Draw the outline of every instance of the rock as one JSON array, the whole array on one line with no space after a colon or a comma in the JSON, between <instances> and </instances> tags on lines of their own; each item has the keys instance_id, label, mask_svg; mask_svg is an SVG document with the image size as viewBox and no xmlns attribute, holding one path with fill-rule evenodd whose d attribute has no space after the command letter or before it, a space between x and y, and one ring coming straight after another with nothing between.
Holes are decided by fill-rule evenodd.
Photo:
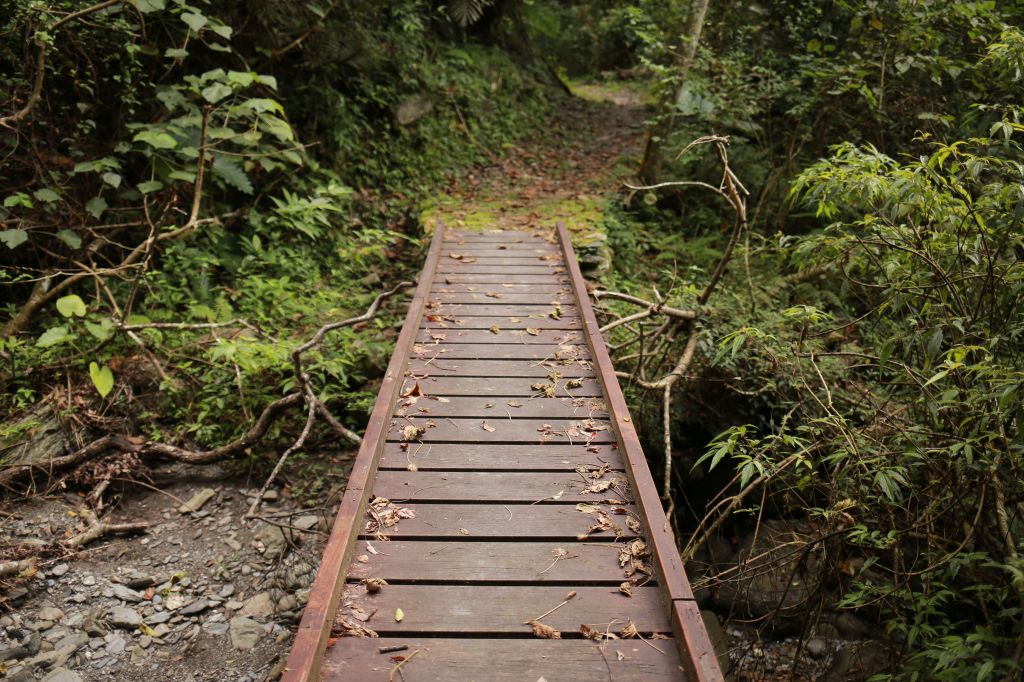
<instances>
[{"instance_id":1,"label":"rock","mask_svg":"<svg viewBox=\"0 0 1024 682\"><path fill-rule=\"evenodd\" d=\"M262 553L269 558L274 558L283 554L286 548L286 538L281 528L267 524L262 527L258 533L254 536L254 540L263 547Z\"/></svg>"},{"instance_id":2,"label":"rock","mask_svg":"<svg viewBox=\"0 0 1024 682\"><path fill-rule=\"evenodd\" d=\"M298 607L298 600L293 594L285 594L277 601L277 611L280 613L288 612Z\"/></svg>"},{"instance_id":3,"label":"rock","mask_svg":"<svg viewBox=\"0 0 1024 682\"><path fill-rule=\"evenodd\" d=\"M167 622L171 617L171 612L165 610L153 613L145 619L146 623L152 626Z\"/></svg>"},{"instance_id":4,"label":"rock","mask_svg":"<svg viewBox=\"0 0 1024 682\"><path fill-rule=\"evenodd\" d=\"M94 586L96 583L96 578L91 575L85 575L81 581L82 585L87 586Z\"/></svg>"},{"instance_id":5,"label":"rock","mask_svg":"<svg viewBox=\"0 0 1024 682\"><path fill-rule=\"evenodd\" d=\"M216 495L216 491L211 488L205 488L197 493L189 500L184 504L179 507L178 511L183 514L198 512L204 505Z\"/></svg>"},{"instance_id":6,"label":"rock","mask_svg":"<svg viewBox=\"0 0 1024 682\"><path fill-rule=\"evenodd\" d=\"M133 590L139 590L147 588L157 583L156 578L151 575L135 570L130 570L119 580L122 584Z\"/></svg>"},{"instance_id":7,"label":"rock","mask_svg":"<svg viewBox=\"0 0 1024 682\"><path fill-rule=\"evenodd\" d=\"M232 584L225 584L221 589L218 594L219 598L225 599L230 597L234 594L235 590L235 586Z\"/></svg>"},{"instance_id":8,"label":"rock","mask_svg":"<svg viewBox=\"0 0 1024 682\"><path fill-rule=\"evenodd\" d=\"M130 650L131 656L131 664L138 664L146 660L149 656L148 652L140 646L135 646Z\"/></svg>"},{"instance_id":9,"label":"rock","mask_svg":"<svg viewBox=\"0 0 1024 682\"><path fill-rule=\"evenodd\" d=\"M263 626L256 621L249 618L239 616L231 619L229 629L232 644L235 648L245 650L254 648L264 633Z\"/></svg>"},{"instance_id":10,"label":"rock","mask_svg":"<svg viewBox=\"0 0 1024 682\"><path fill-rule=\"evenodd\" d=\"M76 650L89 642L89 636L83 632L76 632L67 635L57 642L55 646L56 649L62 649L70 646Z\"/></svg>"},{"instance_id":11,"label":"rock","mask_svg":"<svg viewBox=\"0 0 1024 682\"><path fill-rule=\"evenodd\" d=\"M308 531L318 527L321 525L321 518L317 515L304 515L296 519L292 525L301 530Z\"/></svg>"},{"instance_id":12,"label":"rock","mask_svg":"<svg viewBox=\"0 0 1024 682\"><path fill-rule=\"evenodd\" d=\"M721 623L717 615L713 612L709 610L701 610L700 615L705 625L710 639L722 670L729 670L730 666L730 661L729 654L730 644L727 636L722 628Z\"/></svg>"},{"instance_id":13,"label":"rock","mask_svg":"<svg viewBox=\"0 0 1024 682\"><path fill-rule=\"evenodd\" d=\"M140 593L121 584L115 584L112 588L113 596L123 601L135 603L141 602L144 600L144 596Z\"/></svg>"},{"instance_id":14,"label":"rock","mask_svg":"<svg viewBox=\"0 0 1024 682\"><path fill-rule=\"evenodd\" d=\"M395 109L395 117L398 123L403 126L410 125L426 115L433 109L433 100L427 95L422 93L418 93L403 100Z\"/></svg>"},{"instance_id":15,"label":"rock","mask_svg":"<svg viewBox=\"0 0 1024 682\"><path fill-rule=\"evenodd\" d=\"M852 639L866 638L872 635L872 628L865 621L853 614L848 612L842 612L837 615L835 622L835 626L841 636Z\"/></svg>"},{"instance_id":16,"label":"rock","mask_svg":"<svg viewBox=\"0 0 1024 682\"><path fill-rule=\"evenodd\" d=\"M262 499L265 501L269 501L271 502L279 500L279 493L275 488L270 488L263 493Z\"/></svg>"},{"instance_id":17,"label":"rock","mask_svg":"<svg viewBox=\"0 0 1024 682\"><path fill-rule=\"evenodd\" d=\"M880 643L873 641L869 641L842 647L837 653L833 665L824 678L824 682L859 682L885 670L888 666L890 657L886 649Z\"/></svg>"},{"instance_id":18,"label":"rock","mask_svg":"<svg viewBox=\"0 0 1024 682\"><path fill-rule=\"evenodd\" d=\"M0 661L19 660L36 655L39 651L41 644L41 638L38 633L34 633L23 641L21 645L8 648L0 651Z\"/></svg>"},{"instance_id":19,"label":"rock","mask_svg":"<svg viewBox=\"0 0 1024 682\"><path fill-rule=\"evenodd\" d=\"M82 678L76 673L66 668L61 667L54 670L42 679L42 682L82 682Z\"/></svg>"},{"instance_id":20,"label":"rock","mask_svg":"<svg viewBox=\"0 0 1024 682\"><path fill-rule=\"evenodd\" d=\"M57 565L52 569L50 570L49 574L54 577L61 577L66 574L70 570L70 566L66 563L62 563Z\"/></svg>"},{"instance_id":21,"label":"rock","mask_svg":"<svg viewBox=\"0 0 1024 682\"><path fill-rule=\"evenodd\" d=\"M116 627L127 629L134 629L141 625L143 621L139 613L130 608L118 606L111 609L107 615L107 622Z\"/></svg>"},{"instance_id":22,"label":"rock","mask_svg":"<svg viewBox=\"0 0 1024 682\"><path fill-rule=\"evenodd\" d=\"M152 638L147 635L143 635L139 640L139 646L144 649L148 649L152 642Z\"/></svg>"},{"instance_id":23,"label":"rock","mask_svg":"<svg viewBox=\"0 0 1024 682\"><path fill-rule=\"evenodd\" d=\"M265 619L272 615L274 609L274 605L271 597L268 592L263 592L255 595L245 602L238 615L242 617L248 617L260 619Z\"/></svg>"},{"instance_id":24,"label":"rock","mask_svg":"<svg viewBox=\"0 0 1024 682\"><path fill-rule=\"evenodd\" d=\"M101 612L94 611L85 617L82 628L89 637L102 637L107 634L108 630L105 624Z\"/></svg>"},{"instance_id":25,"label":"rock","mask_svg":"<svg viewBox=\"0 0 1024 682\"><path fill-rule=\"evenodd\" d=\"M817 638L813 638L808 640L805 647L808 652L812 657L820 659L827 653L828 648L827 644L824 640Z\"/></svg>"},{"instance_id":26,"label":"rock","mask_svg":"<svg viewBox=\"0 0 1024 682\"><path fill-rule=\"evenodd\" d=\"M63 619L65 615L61 609L53 607L44 607L39 610L38 615L39 620L44 621L57 622Z\"/></svg>"},{"instance_id":27,"label":"rock","mask_svg":"<svg viewBox=\"0 0 1024 682\"><path fill-rule=\"evenodd\" d=\"M127 644L126 640L122 637L116 637L107 643L105 649L108 654L115 655L119 655L124 651Z\"/></svg>"},{"instance_id":28,"label":"rock","mask_svg":"<svg viewBox=\"0 0 1024 682\"><path fill-rule=\"evenodd\" d=\"M232 611L236 611L244 606L242 602L235 600L231 600L225 603L225 608Z\"/></svg>"},{"instance_id":29,"label":"rock","mask_svg":"<svg viewBox=\"0 0 1024 682\"><path fill-rule=\"evenodd\" d=\"M205 599L198 599L181 608L178 612L180 615L187 616L192 616L201 613L210 607L210 603Z\"/></svg>"}]
</instances>

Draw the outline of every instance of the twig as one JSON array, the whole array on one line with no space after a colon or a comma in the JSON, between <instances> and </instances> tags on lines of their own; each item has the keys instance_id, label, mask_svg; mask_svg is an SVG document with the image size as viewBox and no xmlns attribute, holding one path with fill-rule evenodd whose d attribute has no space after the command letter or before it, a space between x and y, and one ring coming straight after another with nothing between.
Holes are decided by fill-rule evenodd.
<instances>
[{"instance_id":1,"label":"twig","mask_svg":"<svg viewBox=\"0 0 1024 682\"><path fill-rule=\"evenodd\" d=\"M389 673L389 682L394 682L395 675L397 674L401 675L401 668L420 652L421 650L417 649L397 663L391 670Z\"/></svg>"}]
</instances>

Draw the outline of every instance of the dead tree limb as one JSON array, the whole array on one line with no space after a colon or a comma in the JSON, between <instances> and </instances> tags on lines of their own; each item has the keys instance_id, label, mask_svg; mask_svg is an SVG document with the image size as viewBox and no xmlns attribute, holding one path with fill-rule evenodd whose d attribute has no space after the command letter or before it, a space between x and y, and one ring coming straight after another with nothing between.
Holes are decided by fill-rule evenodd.
<instances>
[{"instance_id":1,"label":"dead tree limb","mask_svg":"<svg viewBox=\"0 0 1024 682\"><path fill-rule=\"evenodd\" d=\"M261 503L263 495L276 478L289 456L303 446L312 428L317 413L321 414L338 435L356 444L362 443L361 437L345 427L332 415L327 407L316 394L310 378L303 365L303 355L321 344L326 334L335 330L368 321L374 317L382 303L404 289L413 286L413 282L403 281L390 290L379 294L362 315L324 325L307 341L296 348L292 353L292 361L295 376L301 387L301 394L307 407L307 418L303 429L299 436L287 450L283 453L248 511L247 516L253 516Z\"/></svg>"},{"instance_id":2,"label":"dead tree limb","mask_svg":"<svg viewBox=\"0 0 1024 682\"><path fill-rule=\"evenodd\" d=\"M728 156L728 137L711 135L698 138L680 152L680 156L702 146L711 145L719 158L722 176L717 186L701 181L684 181L664 182L651 185L633 185L626 182L626 187L633 191L654 191L665 188L695 188L709 190L726 201L734 212L734 225L728 242L703 288L696 298L696 308L692 310L669 307L660 302L653 302L634 296L618 292L596 291L591 294L597 300L612 299L646 307L642 311L616 319L601 327L602 332L659 315L681 321L681 325L688 336L680 356L670 371L659 379L647 381L642 342L636 371L628 375L629 379L646 389L661 392L663 411L663 437L665 462L663 474L663 502L672 505L671 484L672 464L671 413L672 388L685 375L695 356L700 333L697 323L700 313L725 274L736 245L748 227L747 200L749 193L731 169ZM648 357L653 358L658 354L651 352ZM660 363L653 368L660 369Z\"/></svg>"}]
</instances>

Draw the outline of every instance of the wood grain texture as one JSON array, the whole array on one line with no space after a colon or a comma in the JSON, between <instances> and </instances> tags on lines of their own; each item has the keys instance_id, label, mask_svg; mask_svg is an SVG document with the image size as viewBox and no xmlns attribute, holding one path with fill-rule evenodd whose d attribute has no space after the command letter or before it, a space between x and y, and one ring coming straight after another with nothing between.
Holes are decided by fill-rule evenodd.
<instances>
[{"instance_id":1,"label":"wood grain texture","mask_svg":"<svg viewBox=\"0 0 1024 682\"><path fill-rule=\"evenodd\" d=\"M538 329L536 334L529 333L524 329L515 330L507 329L502 331L507 333L494 334L487 329L464 329L456 328L442 329L436 328L417 331L416 342L428 348L429 344L454 343L510 344L533 345L559 345L567 343L576 344L583 343L582 331L576 329L564 330L548 330Z\"/></svg>"},{"instance_id":2,"label":"wood grain texture","mask_svg":"<svg viewBox=\"0 0 1024 682\"><path fill-rule=\"evenodd\" d=\"M409 361L409 370L418 375L428 374L432 376L459 377L524 377L545 378L555 373L566 378L594 377L595 373L587 360L560 361L553 355L545 359L537 360L461 359L452 359L441 357L432 357L426 360L415 357Z\"/></svg>"},{"instance_id":3,"label":"wood grain texture","mask_svg":"<svg viewBox=\"0 0 1024 682\"><path fill-rule=\"evenodd\" d=\"M425 539L444 540L491 539L497 540L513 537L520 541L533 540L546 540L573 541L579 534L587 533L596 523L596 513L583 513L574 505L538 504L506 504L488 503L466 504L430 503L402 503L401 507L414 512L415 518L404 518L396 525L384 529L383 534L392 539ZM637 510L631 505L600 505L601 510L615 522L624 537L635 537L634 533L625 522L624 515L611 509L620 509L633 516ZM606 538L615 536L615 529L593 532L594 538ZM376 530L376 523L369 519L371 530Z\"/></svg>"},{"instance_id":4,"label":"wood grain texture","mask_svg":"<svg viewBox=\"0 0 1024 682\"><path fill-rule=\"evenodd\" d=\"M565 275L543 274L523 274L512 277L505 274L465 274L454 273L438 276L438 281L447 284L455 284L459 283L468 284L492 285L505 283L520 284L543 284L547 285L558 284L566 284L569 280Z\"/></svg>"},{"instance_id":5,"label":"wood grain texture","mask_svg":"<svg viewBox=\"0 0 1024 682\"><path fill-rule=\"evenodd\" d=\"M565 348L559 345L551 345L511 343L473 344L450 344L442 342L434 342L427 344L415 344L412 349L412 357L427 360L434 358L440 360L467 360L471 359L490 360L531 360L535 361L550 360L560 356L590 359L589 349L585 345L571 344L562 344L570 348Z\"/></svg>"},{"instance_id":6,"label":"wood grain texture","mask_svg":"<svg viewBox=\"0 0 1024 682\"><path fill-rule=\"evenodd\" d=\"M433 470L471 470L476 471L495 470L512 471L516 470L533 471L574 471L577 466L599 467L606 464L613 470L621 470L622 460L614 444L590 445L545 444L532 446L497 444L413 444L405 448L399 443L386 443L383 447L380 460L380 470L391 469L407 470L410 464L422 471Z\"/></svg>"},{"instance_id":7,"label":"wood grain texture","mask_svg":"<svg viewBox=\"0 0 1024 682\"><path fill-rule=\"evenodd\" d=\"M498 418L438 418L428 414L394 418L386 435L388 442L434 443L438 442L447 443L487 444L494 443L523 443L529 445L552 443L585 444L614 443L616 439L607 421L598 419L582 419L568 420L552 419ZM423 430L411 439L405 431L409 425Z\"/></svg>"},{"instance_id":8,"label":"wood grain texture","mask_svg":"<svg viewBox=\"0 0 1024 682\"><path fill-rule=\"evenodd\" d=\"M446 291L432 292L430 299L440 304L492 304L497 303L539 305L547 305L549 310L556 304L564 305L574 302L570 292L566 291L536 292L514 292L503 289L499 291L489 288L483 291L468 291L454 292Z\"/></svg>"},{"instance_id":9,"label":"wood grain texture","mask_svg":"<svg viewBox=\"0 0 1024 682\"><path fill-rule=\"evenodd\" d=\"M579 328L580 318L564 316L557 320L546 315L542 316L511 315L507 316L471 316L460 313L427 314L420 326L424 329L473 329L490 330L493 326L499 330L495 335L500 341L509 342L512 330L541 329L573 330Z\"/></svg>"},{"instance_id":10,"label":"wood grain texture","mask_svg":"<svg viewBox=\"0 0 1024 682\"><path fill-rule=\"evenodd\" d=\"M531 503L549 502L562 504L593 503L609 499L630 502L632 494L623 475L611 471L598 482L573 472L429 471L388 470L379 472L374 489L375 495L405 502L476 502ZM591 492L587 489L599 490L602 486L594 484L610 482L612 486L600 492Z\"/></svg>"},{"instance_id":11,"label":"wood grain texture","mask_svg":"<svg viewBox=\"0 0 1024 682\"><path fill-rule=\"evenodd\" d=\"M541 389L535 389L530 386L539 383L548 383L533 377L511 378L468 378L436 376L432 375L418 379L424 392L429 395L446 396L467 396L526 397L543 395ZM603 392L595 379L584 378L580 388L566 388L566 380L559 381L553 397L566 397L573 398L602 396ZM411 377L407 379L402 392L410 390L415 379Z\"/></svg>"},{"instance_id":12,"label":"wood grain texture","mask_svg":"<svg viewBox=\"0 0 1024 682\"><path fill-rule=\"evenodd\" d=\"M548 318L558 314L562 317L577 318L579 315L575 305L571 303L556 305L550 303L534 304L509 304L493 300L488 302L473 304L440 303L434 306L429 306L430 314L447 315L453 315L457 317L480 316L503 317L514 316L528 318Z\"/></svg>"},{"instance_id":13,"label":"wood grain texture","mask_svg":"<svg viewBox=\"0 0 1024 682\"><path fill-rule=\"evenodd\" d=\"M354 561L350 566L349 579L356 582L371 577L382 578L390 582L433 581L445 584L528 584L556 583L584 586L597 583L614 588L625 579L616 559L619 550L614 542L470 542L395 540L385 543L370 543L380 553L371 554L362 540L357 543L357 553L367 561Z\"/></svg>"},{"instance_id":14,"label":"wood grain texture","mask_svg":"<svg viewBox=\"0 0 1024 682\"><path fill-rule=\"evenodd\" d=\"M437 418L441 417L486 418L494 420L516 418L570 419L608 418L603 398L556 398L534 397L526 399L495 399L484 397L455 396L442 401L427 397L411 402L411 398L399 399L394 414L400 416Z\"/></svg>"},{"instance_id":15,"label":"wood grain texture","mask_svg":"<svg viewBox=\"0 0 1024 682\"><path fill-rule=\"evenodd\" d=\"M565 600L568 592L565 587L531 586L513 586L389 585L370 595L362 584L345 585L343 603L366 614L377 612L366 624L384 637L418 634L443 636L462 635L531 635L531 626L524 621L536 618ZM671 625L661 591L655 587L635 588L629 598L613 587L579 587L564 606L543 619L544 623L566 633L578 633L582 623L596 630L618 632L631 620L639 632L648 636L653 633L671 633ZM405 617L397 623L392 616L400 607Z\"/></svg>"},{"instance_id":16,"label":"wood grain texture","mask_svg":"<svg viewBox=\"0 0 1024 682\"><path fill-rule=\"evenodd\" d=\"M408 657L414 652L419 652L401 668L407 682L535 682L541 678L554 682L678 682L690 679L681 672L680 663L671 641L656 642L665 655L637 640L613 642L601 647L596 642L581 640L491 639L467 643L465 639L390 637L381 639L358 638L342 638L333 646L325 663L324 682L386 682L395 663L390 656L378 653L381 647L406 645L410 648L396 655Z\"/></svg>"}]
</instances>

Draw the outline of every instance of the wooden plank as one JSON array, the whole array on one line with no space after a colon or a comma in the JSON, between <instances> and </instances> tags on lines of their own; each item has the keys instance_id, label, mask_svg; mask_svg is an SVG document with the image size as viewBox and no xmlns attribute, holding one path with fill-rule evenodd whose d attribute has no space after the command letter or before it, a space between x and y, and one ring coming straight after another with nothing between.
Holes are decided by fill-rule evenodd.
<instances>
[{"instance_id":1,"label":"wooden plank","mask_svg":"<svg viewBox=\"0 0 1024 682\"><path fill-rule=\"evenodd\" d=\"M427 360L435 358L440 362L455 360L489 359L496 360L531 360L536 361L553 359L557 356L574 357L583 360L590 359L589 349L584 345L573 344L555 345L525 344L515 342L511 343L476 344L440 343L418 344L412 347L412 357Z\"/></svg>"},{"instance_id":2,"label":"wooden plank","mask_svg":"<svg viewBox=\"0 0 1024 682\"><path fill-rule=\"evenodd\" d=\"M500 472L453 471L449 472L427 471L389 470L379 472L374 488L374 495L404 502L451 502L455 501L532 503L545 501L566 504L584 502L595 503L602 500L631 501L631 494L624 476L613 472L606 473L598 482L575 472ZM599 483L613 483L611 487L601 492L587 492L588 488Z\"/></svg>"},{"instance_id":3,"label":"wooden plank","mask_svg":"<svg viewBox=\"0 0 1024 682\"><path fill-rule=\"evenodd\" d=\"M607 464L614 470L621 470L622 463L619 453L613 445L602 444L593 446L558 444L549 444L532 446L497 444L449 444L441 445L415 444L405 449L398 443L386 443L383 447L380 462L380 470L393 469L406 470L412 463L421 471L438 470L489 470L573 471L577 466L598 467Z\"/></svg>"},{"instance_id":4,"label":"wooden plank","mask_svg":"<svg viewBox=\"0 0 1024 682\"><path fill-rule=\"evenodd\" d=\"M528 231L506 230L496 228L487 230L468 230L445 227L445 239L451 241L473 240L492 241L503 243L531 240L545 243L546 233L541 235L541 231Z\"/></svg>"},{"instance_id":5,"label":"wooden plank","mask_svg":"<svg viewBox=\"0 0 1024 682\"><path fill-rule=\"evenodd\" d=\"M523 283L503 282L496 284L466 283L446 283L443 278L433 281L431 291L432 295L440 293L483 292L492 291L499 293L554 293L558 292L571 294L571 290L566 283L543 283Z\"/></svg>"},{"instance_id":6,"label":"wooden plank","mask_svg":"<svg viewBox=\"0 0 1024 682\"><path fill-rule=\"evenodd\" d=\"M578 535L588 532L596 522L594 514L580 512L574 505L538 504L433 504L403 503L400 507L415 514L415 518L403 518L397 525L384 529L383 534L392 539L441 539L463 540L471 538L507 539L512 536L518 540L575 540ZM623 521L623 515L608 515L626 537L635 537L635 533ZM615 534L615 529L594 533L594 538L605 538ZM631 515L636 513L633 505L622 505ZM611 505L604 505L605 510L611 509ZM374 521L372 529L377 530ZM375 535L367 538L373 541Z\"/></svg>"},{"instance_id":7,"label":"wooden plank","mask_svg":"<svg viewBox=\"0 0 1024 682\"><path fill-rule=\"evenodd\" d=\"M709 636L698 607L695 602L688 600L676 600L672 606L672 619L682 656L682 661L690 679L706 682L723 682L724 679L715 650Z\"/></svg>"},{"instance_id":8,"label":"wooden plank","mask_svg":"<svg viewBox=\"0 0 1024 682\"><path fill-rule=\"evenodd\" d=\"M502 254L510 254L520 251L530 251L539 250L547 252L554 252L561 256L561 251L558 245L541 239L535 239L520 241L513 240L509 241L488 241L466 240L455 240L445 239L442 243L442 253L446 254L451 250L462 252L468 250L479 250L496 251Z\"/></svg>"},{"instance_id":9,"label":"wooden plank","mask_svg":"<svg viewBox=\"0 0 1024 682\"><path fill-rule=\"evenodd\" d=\"M486 396L516 398L536 396L542 394L539 390L530 387L534 384L548 382L540 381L535 377L509 378L477 378L441 377L432 375L418 379L424 392L428 395L443 396ZM566 397L573 398L602 396L603 392L596 379L584 378L582 386L578 388L567 389L565 380L560 381L556 387L554 398ZM416 379L407 378L403 393L411 389Z\"/></svg>"},{"instance_id":10,"label":"wooden plank","mask_svg":"<svg viewBox=\"0 0 1024 682\"><path fill-rule=\"evenodd\" d=\"M565 305L575 301L568 290L546 293L509 293L504 289L497 291L489 289L487 291L465 292L440 292L431 294L431 300L443 304L473 304L477 303L492 304L498 302L506 304L522 304L545 305L553 306L557 304Z\"/></svg>"},{"instance_id":11,"label":"wooden plank","mask_svg":"<svg viewBox=\"0 0 1024 682\"><path fill-rule=\"evenodd\" d=\"M493 249L491 250L478 250L471 254L466 251L458 250L459 259L450 258L446 260L442 256L438 271L442 273L442 266L469 266L474 265L497 266L508 266L513 270L519 267L526 266L564 267L563 262L563 256L558 251L552 250L544 254L538 254L522 251L511 254Z\"/></svg>"},{"instance_id":12,"label":"wooden plank","mask_svg":"<svg viewBox=\"0 0 1024 682\"><path fill-rule=\"evenodd\" d=\"M614 587L626 579L617 559L620 544L608 542L472 542L394 540L386 543L372 543L378 554L370 553L363 540L356 545L361 558L350 565L349 580L357 582L367 578L382 578L390 583L430 581L447 584L479 583L486 584L560 583L574 585L601 584Z\"/></svg>"},{"instance_id":13,"label":"wooden plank","mask_svg":"<svg viewBox=\"0 0 1024 682\"><path fill-rule=\"evenodd\" d=\"M421 275L383 380L343 497L288 659L286 670L282 678L283 682L310 682L319 679L319 673L347 566L350 562L358 527L369 495L383 441L383 430L388 428L390 413L404 379L407 356L412 346L430 287L430 274ZM443 226L439 224L425 260L424 273L432 273L439 257Z\"/></svg>"},{"instance_id":14,"label":"wooden plank","mask_svg":"<svg viewBox=\"0 0 1024 682\"><path fill-rule=\"evenodd\" d=\"M414 441L420 443L444 442L451 443L523 443L529 444L548 443L591 444L615 442L615 437L607 421L586 419L569 420L547 419L509 419L504 415L488 418L467 418L463 419L443 418L427 413L394 418L386 439L392 442L402 442L406 440L402 431L412 425L424 430Z\"/></svg>"},{"instance_id":15,"label":"wooden plank","mask_svg":"<svg viewBox=\"0 0 1024 682\"><path fill-rule=\"evenodd\" d=\"M433 376L490 377L546 377L557 371L561 376L575 378L589 376L594 377L594 371L586 360L572 360L570 365L551 356L546 360L450 359L440 357L425 359L414 358L410 360L409 370L417 374L429 374Z\"/></svg>"},{"instance_id":16,"label":"wooden plank","mask_svg":"<svg viewBox=\"0 0 1024 682\"><path fill-rule=\"evenodd\" d=\"M346 637L338 640L331 648L324 666L324 682L362 681L386 682L396 663L390 656L408 656L419 651L400 669L408 682L533 682L542 678L554 682L585 681L618 682L677 682L688 679L681 671L679 660L670 641L652 642L665 653L660 653L639 640L616 641L602 647L589 640L496 639L468 642L464 639L419 638L405 637L369 638ZM410 647L398 654L379 654L380 648L403 645Z\"/></svg>"},{"instance_id":17,"label":"wooden plank","mask_svg":"<svg viewBox=\"0 0 1024 682\"><path fill-rule=\"evenodd\" d=\"M562 261L563 257L560 249L554 246L541 247L528 244L523 248L512 249L508 248L500 248L500 244L492 244L487 246L480 244L464 244L450 243L449 249L441 251L444 256L454 252L461 256L463 260L468 257L483 263L485 259L510 259L514 260L521 259L537 261Z\"/></svg>"},{"instance_id":18,"label":"wooden plank","mask_svg":"<svg viewBox=\"0 0 1024 682\"><path fill-rule=\"evenodd\" d=\"M563 316L559 319L555 319L545 316L541 317L511 316L493 316L489 317L473 316L458 314L449 319L433 314L424 317L420 328L429 329L481 329L488 330L492 327L499 327L499 333L495 335L499 342L509 342L507 334L510 330L523 329L551 329L570 330L579 328L580 318ZM504 339L500 331L506 332Z\"/></svg>"},{"instance_id":19,"label":"wooden plank","mask_svg":"<svg viewBox=\"0 0 1024 682\"><path fill-rule=\"evenodd\" d=\"M447 284L499 284L505 283L524 284L561 284L569 281L565 274L524 274L511 277L506 274L462 274L454 273L438 276L437 282Z\"/></svg>"},{"instance_id":20,"label":"wooden plank","mask_svg":"<svg viewBox=\"0 0 1024 682\"><path fill-rule=\"evenodd\" d=\"M514 280L524 275L554 275L564 271L564 267L552 265L535 264L503 265L493 265L453 262L455 263L442 263L438 267L439 276L451 273L460 274L499 274L505 277L505 281Z\"/></svg>"},{"instance_id":21,"label":"wooden plank","mask_svg":"<svg viewBox=\"0 0 1024 682\"><path fill-rule=\"evenodd\" d=\"M370 595L362 584L348 584L342 598L344 606L357 613L376 614L364 623L383 637L415 634L448 635L532 635L531 626L525 622L540 616L566 599L566 587L524 586L389 585ZM582 624L599 631L619 632L630 620L641 634L671 633L671 625L661 591L656 587L634 588L631 598L609 587L580 587L564 606L544 618L542 622L566 634L579 633ZM392 616L401 607L403 620L397 623Z\"/></svg>"},{"instance_id":22,"label":"wooden plank","mask_svg":"<svg viewBox=\"0 0 1024 682\"><path fill-rule=\"evenodd\" d=\"M525 329L517 330L510 330L506 333L496 335L486 329L482 330L453 328L445 329L438 328L427 330L418 330L416 338L416 342L429 348L431 343L438 343L457 344L461 343L492 344L559 345L569 343L578 344L583 342L583 334L578 330L541 330L536 334L527 333Z\"/></svg>"},{"instance_id":23,"label":"wooden plank","mask_svg":"<svg viewBox=\"0 0 1024 682\"><path fill-rule=\"evenodd\" d=\"M396 416L424 416L430 418L464 417L487 418L494 420L505 420L511 417L518 418L571 419L608 418L603 398L581 398L577 399L533 397L526 399L498 399L487 397L452 397L442 401L428 395L412 402L408 398L399 400L395 412Z\"/></svg>"},{"instance_id":24,"label":"wooden plank","mask_svg":"<svg viewBox=\"0 0 1024 682\"><path fill-rule=\"evenodd\" d=\"M458 318L483 316L500 317L516 316L531 319L543 319L550 318L552 313L568 318L578 318L578 311L574 303L554 304L547 302L539 304L513 304L493 301L474 304L462 304L437 302L428 308L431 314L440 315L453 315Z\"/></svg>"}]
</instances>

